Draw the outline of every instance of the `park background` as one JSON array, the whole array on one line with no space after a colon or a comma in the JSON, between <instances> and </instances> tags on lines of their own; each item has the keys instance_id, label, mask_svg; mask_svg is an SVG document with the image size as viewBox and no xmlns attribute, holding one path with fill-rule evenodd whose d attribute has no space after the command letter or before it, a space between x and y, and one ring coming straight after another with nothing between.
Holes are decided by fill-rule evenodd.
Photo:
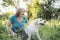
<instances>
[{"instance_id":1,"label":"park background","mask_svg":"<svg viewBox=\"0 0 60 40\"><path fill-rule=\"evenodd\" d=\"M60 40L60 0L0 0L0 40L14 40L12 39L10 34L6 28L6 24L9 18L16 13L16 9L20 7L21 7L25 8L26 12L25 14L29 20L29 21L33 20L37 18L41 18L46 20L45 26L44 27L40 27L39 29L39 33L42 40ZM18 40L17 37L16 39ZM35 40L36 40L36 39L35 38Z\"/></svg>"}]
</instances>

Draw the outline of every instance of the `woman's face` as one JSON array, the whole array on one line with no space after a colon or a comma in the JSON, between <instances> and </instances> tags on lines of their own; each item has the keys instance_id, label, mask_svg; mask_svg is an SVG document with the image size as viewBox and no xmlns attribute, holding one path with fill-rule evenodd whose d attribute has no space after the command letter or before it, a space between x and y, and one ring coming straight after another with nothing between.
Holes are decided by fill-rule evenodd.
<instances>
[{"instance_id":1,"label":"woman's face","mask_svg":"<svg viewBox=\"0 0 60 40\"><path fill-rule=\"evenodd\" d=\"M26 10L22 9L19 16L22 16L20 17L24 16L25 11Z\"/></svg>"}]
</instances>

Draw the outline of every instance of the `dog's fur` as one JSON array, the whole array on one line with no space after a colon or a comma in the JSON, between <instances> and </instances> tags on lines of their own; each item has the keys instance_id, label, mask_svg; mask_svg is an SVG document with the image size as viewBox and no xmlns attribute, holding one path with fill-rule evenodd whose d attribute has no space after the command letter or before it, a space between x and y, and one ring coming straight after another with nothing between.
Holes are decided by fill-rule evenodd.
<instances>
[{"instance_id":1,"label":"dog's fur","mask_svg":"<svg viewBox=\"0 0 60 40\"><path fill-rule=\"evenodd\" d=\"M36 34L39 40L41 40L41 39L38 32L39 25L44 25L45 22L46 21L39 18L37 19L36 19L29 25L28 26L25 30L25 31L28 35L28 40L31 40L31 36L35 34Z\"/></svg>"}]
</instances>

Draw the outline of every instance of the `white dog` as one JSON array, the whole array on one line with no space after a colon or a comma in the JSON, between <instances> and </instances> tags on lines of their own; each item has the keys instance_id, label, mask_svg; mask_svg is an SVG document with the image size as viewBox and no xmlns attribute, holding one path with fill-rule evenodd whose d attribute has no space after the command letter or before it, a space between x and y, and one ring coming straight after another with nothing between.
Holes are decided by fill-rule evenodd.
<instances>
[{"instance_id":1,"label":"white dog","mask_svg":"<svg viewBox=\"0 0 60 40\"><path fill-rule=\"evenodd\" d=\"M36 34L39 40L41 40L41 39L38 32L39 25L44 25L45 24L45 20L43 20L39 18L37 19L36 19L29 25L28 26L25 30L25 31L28 35L28 39L26 40L31 40L31 36L35 34Z\"/></svg>"}]
</instances>

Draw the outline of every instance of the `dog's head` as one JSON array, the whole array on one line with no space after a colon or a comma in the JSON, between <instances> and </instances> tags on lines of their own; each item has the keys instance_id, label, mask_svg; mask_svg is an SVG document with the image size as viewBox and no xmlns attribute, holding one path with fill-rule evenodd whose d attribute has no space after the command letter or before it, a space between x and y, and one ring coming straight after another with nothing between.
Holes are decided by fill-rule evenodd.
<instances>
[{"instance_id":1,"label":"dog's head","mask_svg":"<svg viewBox=\"0 0 60 40\"><path fill-rule=\"evenodd\" d=\"M38 25L44 25L46 21L42 19L39 18L35 20L35 24Z\"/></svg>"}]
</instances>

